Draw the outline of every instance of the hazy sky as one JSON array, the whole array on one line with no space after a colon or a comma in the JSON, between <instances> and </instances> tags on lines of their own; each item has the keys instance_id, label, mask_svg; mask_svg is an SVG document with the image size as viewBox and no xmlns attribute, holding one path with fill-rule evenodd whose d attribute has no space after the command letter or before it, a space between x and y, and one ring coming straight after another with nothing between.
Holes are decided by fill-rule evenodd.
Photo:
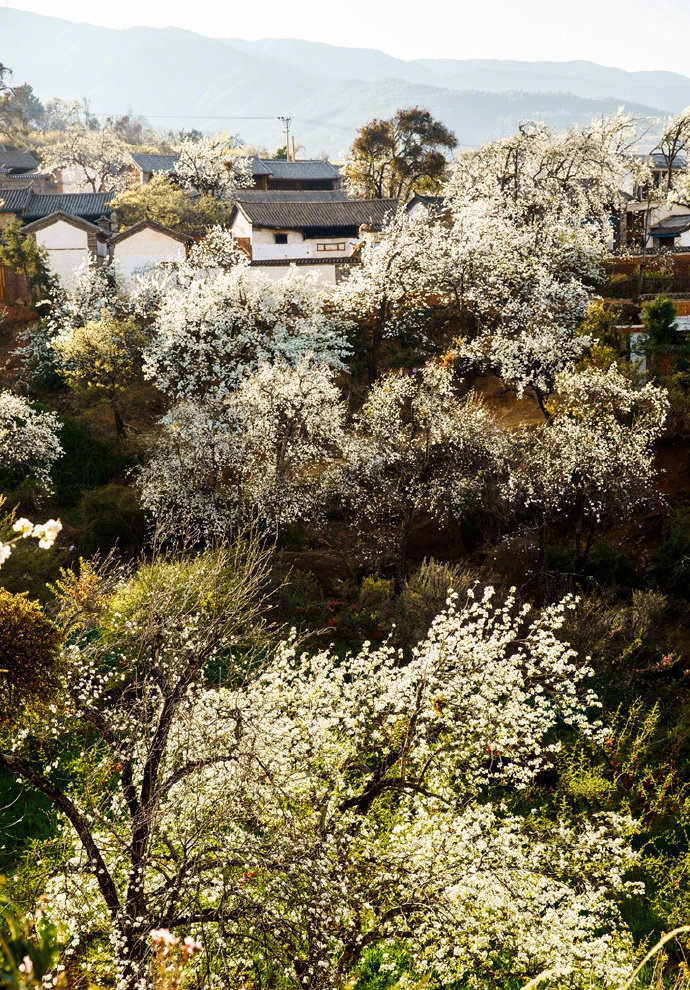
<instances>
[{"instance_id":1,"label":"hazy sky","mask_svg":"<svg viewBox=\"0 0 690 990\"><path fill-rule=\"evenodd\" d=\"M246 38L299 38L348 46L376 48L404 59L425 57L490 58L557 61L582 58L627 69L667 69L690 75L690 0L346 0L261 0L257 3L233 0L122 0L97 4L90 0L0 0L3 5L116 28L140 25L181 27L209 36Z\"/></svg>"}]
</instances>

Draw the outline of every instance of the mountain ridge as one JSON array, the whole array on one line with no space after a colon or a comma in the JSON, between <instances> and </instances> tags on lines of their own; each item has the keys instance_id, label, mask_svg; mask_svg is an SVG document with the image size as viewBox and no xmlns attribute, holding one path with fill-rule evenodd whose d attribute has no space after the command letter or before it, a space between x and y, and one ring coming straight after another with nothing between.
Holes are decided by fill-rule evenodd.
<instances>
[{"instance_id":1,"label":"mountain ridge","mask_svg":"<svg viewBox=\"0 0 690 990\"><path fill-rule=\"evenodd\" d=\"M339 156L350 144L358 128L374 116L390 116L399 106L423 105L455 131L461 146L472 146L511 133L523 119L540 119L557 128L582 123L623 106L644 118L677 111L690 103L690 78L671 72L632 72L581 60L564 62L469 59L399 59L375 49L350 48L296 39L262 39L258 41L210 37L180 28L105 28L9 8L0 8L0 61L14 69L15 82L29 82L39 97L87 98L94 112L105 115L132 112L149 118L157 126L239 131L245 140L272 149L282 142L283 126L278 117L292 116L295 135L305 154Z\"/></svg>"}]
</instances>

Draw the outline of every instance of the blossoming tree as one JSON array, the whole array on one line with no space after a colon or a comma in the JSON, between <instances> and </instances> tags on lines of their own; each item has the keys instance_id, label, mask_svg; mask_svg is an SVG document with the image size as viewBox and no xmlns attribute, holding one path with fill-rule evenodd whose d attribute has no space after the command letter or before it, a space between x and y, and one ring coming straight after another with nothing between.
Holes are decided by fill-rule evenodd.
<instances>
[{"instance_id":1,"label":"blossoming tree","mask_svg":"<svg viewBox=\"0 0 690 990\"><path fill-rule=\"evenodd\" d=\"M566 731L584 734L595 747L602 738L597 699L586 685L590 670L558 636L570 599L530 619L528 606L493 605L491 590L462 604L452 598L408 663L388 646L343 658L329 651L302 655L288 642L256 666L244 647L233 657L232 647L258 624L265 561L253 551L220 549L182 563L154 561L129 580L100 585L91 601L76 576L64 581L71 645L64 650L64 703L41 723L15 735L0 751L0 765L46 795L66 821L60 870L51 866L48 888L52 907L74 944L86 940L113 963L122 990L148 986L149 932L197 933L206 948L198 967L199 986L212 987L215 972L234 985L249 981L320 990L345 987L375 951L394 969L401 950L417 974L433 972L444 982L470 978L490 981L507 961L514 976L525 978L553 966L576 986L617 981L627 973L630 941L616 903L626 890L629 821L612 815L563 819L550 831L510 801L553 761ZM69 774L72 735L80 740L80 775ZM40 767L34 757L38 740L55 754L49 767Z\"/></svg>"},{"instance_id":2,"label":"blossoming tree","mask_svg":"<svg viewBox=\"0 0 690 990\"><path fill-rule=\"evenodd\" d=\"M248 159L242 155L236 140L227 134L216 134L195 140L189 138L174 146L174 150L177 155L174 171L174 179L183 187L222 200L230 200L238 189L250 187L254 184Z\"/></svg>"},{"instance_id":3,"label":"blossoming tree","mask_svg":"<svg viewBox=\"0 0 690 990\"><path fill-rule=\"evenodd\" d=\"M491 479L500 473L503 457L503 435L489 412L477 396L471 393L461 400L454 394L451 371L431 361L415 373L386 375L373 384L349 438L345 453L342 486L345 497L357 514L374 526L394 560L397 585L401 588L405 575L408 537L413 520L423 511L441 521L458 517L488 491Z\"/></svg>"},{"instance_id":4,"label":"blossoming tree","mask_svg":"<svg viewBox=\"0 0 690 990\"><path fill-rule=\"evenodd\" d=\"M577 571L586 564L595 532L613 519L627 519L655 498L652 485L655 475L653 443L661 433L668 406L665 390L649 384L638 390L612 365L607 372L592 366L583 371L562 372L556 379L556 396L550 408L551 420L538 430L526 428L516 434L508 491L511 500L517 499L535 512L542 541L545 527L558 521L570 523L574 533L574 567Z\"/></svg>"},{"instance_id":5,"label":"blossoming tree","mask_svg":"<svg viewBox=\"0 0 690 990\"><path fill-rule=\"evenodd\" d=\"M240 382L262 362L279 361L294 365L302 355L313 354L316 361L342 369L342 359L349 349L344 322L337 314L325 312L323 298L311 279L294 271L278 282L249 271L247 264L235 264L224 270L199 271L190 282L171 286L164 293L153 328L152 340L144 354L144 372L159 389L174 399L188 399L195 402L210 400L221 401L229 397Z\"/></svg>"},{"instance_id":6,"label":"blossoming tree","mask_svg":"<svg viewBox=\"0 0 690 990\"><path fill-rule=\"evenodd\" d=\"M223 532L251 516L277 529L294 520L313 518L335 480L331 463L343 444L344 407L331 370L305 355L294 365L262 363L254 374L244 379L226 402L178 403L162 421L164 432L143 475L143 505L160 518L168 516L210 533Z\"/></svg>"}]
</instances>

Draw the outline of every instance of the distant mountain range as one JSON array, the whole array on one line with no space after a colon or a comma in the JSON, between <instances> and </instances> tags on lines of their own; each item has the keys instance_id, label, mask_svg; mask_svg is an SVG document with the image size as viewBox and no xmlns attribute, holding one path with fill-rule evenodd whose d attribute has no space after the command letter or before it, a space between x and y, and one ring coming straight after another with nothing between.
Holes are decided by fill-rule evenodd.
<instances>
[{"instance_id":1,"label":"distant mountain range","mask_svg":"<svg viewBox=\"0 0 690 990\"><path fill-rule=\"evenodd\" d=\"M671 72L628 72L583 61L545 62L433 59L401 60L372 49L355 49L289 39L251 42L235 39L213 39L176 28L109 29L0 7L0 61L14 70L14 83L29 82L39 97L87 98L94 112L105 114L132 112L147 117L154 126L178 129L193 126L203 130L227 130L271 150L283 142L281 120L243 119L288 115L304 156L327 154L336 159L348 147L361 124L375 116L389 116L399 107L423 105L455 132L461 145L471 146L512 133L521 120L538 119L559 128L614 112L619 105L645 118L677 111L690 104L690 78Z\"/></svg>"}]
</instances>

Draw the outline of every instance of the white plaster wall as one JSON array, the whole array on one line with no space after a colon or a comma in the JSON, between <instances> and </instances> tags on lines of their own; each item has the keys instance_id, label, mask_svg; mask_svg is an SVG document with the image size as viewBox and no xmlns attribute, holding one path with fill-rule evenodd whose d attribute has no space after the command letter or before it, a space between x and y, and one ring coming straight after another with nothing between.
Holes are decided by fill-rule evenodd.
<instances>
[{"instance_id":1,"label":"white plaster wall","mask_svg":"<svg viewBox=\"0 0 690 990\"><path fill-rule=\"evenodd\" d=\"M256 260L285 260L313 258L324 259L331 257L349 257L357 240L351 237L315 238L306 238L298 231L287 231L287 244L275 244L275 231L254 228L252 235L252 257Z\"/></svg>"},{"instance_id":2,"label":"white plaster wall","mask_svg":"<svg viewBox=\"0 0 690 990\"><path fill-rule=\"evenodd\" d=\"M252 225L247 221L246 217L242 214L238 210L232 225L231 230L234 237L251 238L252 232Z\"/></svg>"},{"instance_id":3,"label":"white plaster wall","mask_svg":"<svg viewBox=\"0 0 690 990\"><path fill-rule=\"evenodd\" d=\"M676 246L686 247L690 247L690 230L682 233L680 237L676 243Z\"/></svg>"},{"instance_id":4,"label":"white plaster wall","mask_svg":"<svg viewBox=\"0 0 690 990\"><path fill-rule=\"evenodd\" d=\"M125 281L130 281L134 272L165 262L175 262L183 260L186 254L185 245L181 242L161 232L150 229L144 229L113 245L113 257Z\"/></svg>"},{"instance_id":5,"label":"white plaster wall","mask_svg":"<svg viewBox=\"0 0 690 990\"><path fill-rule=\"evenodd\" d=\"M90 263L92 257L88 247L87 233L61 220L59 220L45 228L35 232L36 242L47 250L50 265L64 287L69 288L73 283L77 269L85 263Z\"/></svg>"}]
</instances>

